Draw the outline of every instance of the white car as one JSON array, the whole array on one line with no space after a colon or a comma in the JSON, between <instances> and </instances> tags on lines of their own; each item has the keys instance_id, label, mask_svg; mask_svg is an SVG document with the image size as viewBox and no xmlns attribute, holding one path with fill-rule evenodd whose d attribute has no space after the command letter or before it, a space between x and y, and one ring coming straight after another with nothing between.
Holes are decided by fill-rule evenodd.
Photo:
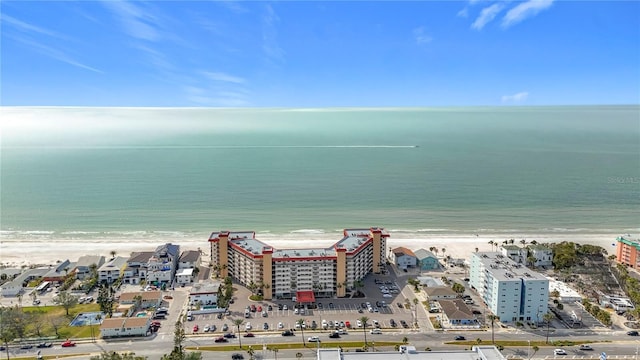
<instances>
[{"instance_id":1,"label":"white car","mask_svg":"<svg viewBox=\"0 0 640 360\"><path fill-rule=\"evenodd\" d=\"M205 325L204 329L203 327L203 332L209 332L210 330L210 325Z\"/></svg>"},{"instance_id":2,"label":"white car","mask_svg":"<svg viewBox=\"0 0 640 360\"><path fill-rule=\"evenodd\" d=\"M288 306L286 304L284 305L283 306L283 310L288 310Z\"/></svg>"},{"instance_id":3,"label":"white car","mask_svg":"<svg viewBox=\"0 0 640 360\"><path fill-rule=\"evenodd\" d=\"M563 349L554 349L554 355L567 355L566 351Z\"/></svg>"},{"instance_id":4,"label":"white car","mask_svg":"<svg viewBox=\"0 0 640 360\"><path fill-rule=\"evenodd\" d=\"M278 329L283 329L284 326L282 322L279 322L278 325Z\"/></svg>"},{"instance_id":5,"label":"white car","mask_svg":"<svg viewBox=\"0 0 640 360\"><path fill-rule=\"evenodd\" d=\"M383 294L382 296L385 298L391 298L394 297L390 294Z\"/></svg>"},{"instance_id":6,"label":"white car","mask_svg":"<svg viewBox=\"0 0 640 360\"><path fill-rule=\"evenodd\" d=\"M377 328L370 330L370 334L382 334L382 333L381 329Z\"/></svg>"},{"instance_id":7,"label":"white car","mask_svg":"<svg viewBox=\"0 0 640 360\"><path fill-rule=\"evenodd\" d=\"M320 342L320 341L319 337L315 336L310 337L308 338L308 342Z\"/></svg>"},{"instance_id":8,"label":"white car","mask_svg":"<svg viewBox=\"0 0 640 360\"><path fill-rule=\"evenodd\" d=\"M294 309L294 314L297 314L295 315L299 314L299 309L297 308Z\"/></svg>"},{"instance_id":9,"label":"white car","mask_svg":"<svg viewBox=\"0 0 640 360\"><path fill-rule=\"evenodd\" d=\"M245 325L245 330L247 330L247 331L252 329L252 326L250 322L247 322Z\"/></svg>"},{"instance_id":10,"label":"white car","mask_svg":"<svg viewBox=\"0 0 640 360\"><path fill-rule=\"evenodd\" d=\"M362 323L361 320L358 319L356 322L357 327L362 327Z\"/></svg>"}]
</instances>

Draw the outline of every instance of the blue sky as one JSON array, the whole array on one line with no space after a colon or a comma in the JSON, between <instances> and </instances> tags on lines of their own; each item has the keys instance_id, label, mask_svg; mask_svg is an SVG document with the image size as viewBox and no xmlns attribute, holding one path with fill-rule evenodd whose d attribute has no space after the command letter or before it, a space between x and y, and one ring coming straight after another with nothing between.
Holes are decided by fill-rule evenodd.
<instances>
[{"instance_id":1,"label":"blue sky","mask_svg":"<svg viewBox=\"0 0 640 360\"><path fill-rule=\"evenodd\" d=\"M127 1L3 1L1 5L1 103L6 106L153 106L276 107L539 105L594 104L640 104L640 1L555 1L551 0L499 1L474 0L465 2L448 1L376 2L361 1L325 2L295 1L274 2L194 1Z\"/></svg>"}]
</instances>

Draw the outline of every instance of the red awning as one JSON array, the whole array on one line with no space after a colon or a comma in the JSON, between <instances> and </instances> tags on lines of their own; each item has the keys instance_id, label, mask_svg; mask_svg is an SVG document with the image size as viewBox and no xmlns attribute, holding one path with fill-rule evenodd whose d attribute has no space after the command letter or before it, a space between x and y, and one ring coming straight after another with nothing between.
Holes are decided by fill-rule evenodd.
<instances>
[{"instance_id":1,"label":"red awning","mask_svg":"<svg viewBox=\"0 0 640 360\"><path fill-rule=\"evenodd\" d=\"M314 291L298 291L296 292L297 302L304 303L311 303L315 302L315 296L313 292Z\"/></svg>"}]
</instances>

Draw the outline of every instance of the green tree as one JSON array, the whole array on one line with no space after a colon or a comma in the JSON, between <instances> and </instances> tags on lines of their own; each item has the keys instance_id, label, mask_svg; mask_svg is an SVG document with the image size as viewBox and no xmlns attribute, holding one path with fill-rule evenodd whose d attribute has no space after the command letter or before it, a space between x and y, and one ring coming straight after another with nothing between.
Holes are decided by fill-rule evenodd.
<instances>
[{"instance_id":1,"label":"green tree","mask_svg":"<svg viewBox=\"0 0 640 360\"><path fill-rule=\"evenodd\" d=\"M55 304L56 304L63 307L66 311L66 315L69 316L69 310L73 307L78 304L78 299L67 291L63 291L58 294L58 296L53 300Z\"/></svg>"},{"instance_id":2,"label":"green tree","mask_svg":"<svg viewBox=\"0 0 640 360\"><path fill-rule=\"evenodd\" d=\"M465 287L461 284L457 282L455 282L452 286L452 290L458 294L463 294L465 291Z\"/></svg>"},{"instance_id":3,"label":"green tree","mask_svg":"<svg viewBox=\"0 0 640 360\"><path fill-rule=\"evenodd\" d=\"M98 296L96 301L100 307L100 311L110 317L113 313L113 309L115 304L115 300L113 296L111 287L105 284L102 284L99 289Z\"/></svg>"},{"instance_id":4,"label":"green tree","mask_svg":"<svg viewBox=\"0 0 640 360\"><path fill-rule=\"evenodd\" d=\"M304 335L304 330L305 320L303 319L298 319L296 322L297 325L299 325L301 331L303 343L303 347L307 347L306 346Z\"/></svg>"},{"instance_id":5,"label":"green tree","mask_svg":"<svg viewBox=\"0 0 640 360\"><path fill-rule=\"evenodd\" d=\"M14 307L0 307L0 339L4 345L6 352L7 360L10 356L8 343L13 341L17 336L14 326L16 313L18 312L18 309Z\"/></svg>"},{"instance_id":6,"label":"green tree","mask_svg":"<svg viewBox=\"0 0 640 360\"><path fill-rule=\"evenodd\" d=\"M244 320L239 318L238 319L234 319L232 320L232 324L236 326L237 330L237 335L240 349L242 349L240 331L240 326L244 324Z\"/></svg>"},{"instance_id":7,"label":"green tree","mask_svg":"<svg viewBox=\"0 0 640 360\"><path fill-rule=\"evenodd\" d=\"M247 352L249 356L250 360L254 360L255 358L254 359L255 352L252 347L253 346L249 346L247 350Z\"/></svg>"},{"instance_id":8,"label":"green tree","mask_svg":"<svg viewBox=\"0 0 640 360\"><path fill-rule=\"evenodd\" d=\"M199 352L185 352L183 344L186 339L186 336L183 324L179 317L177 322L175 323L174 338L173 340L174 346L171 352L162 356L161 360L201 360L203 355Z\"/></svg>"}]
</instances>

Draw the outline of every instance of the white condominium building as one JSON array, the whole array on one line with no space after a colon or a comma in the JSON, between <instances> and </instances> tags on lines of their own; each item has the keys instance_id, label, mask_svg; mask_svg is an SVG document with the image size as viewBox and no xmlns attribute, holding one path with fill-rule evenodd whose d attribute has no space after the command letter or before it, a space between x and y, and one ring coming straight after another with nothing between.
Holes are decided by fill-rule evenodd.
<instances>
[{"instance_id":1,"label":"white condominium building","mask_svg":"<svg viewBox=\"0 0 640 360\"><path fill-rule=\"evenodd\" d=\"M355 284L371 272L380 273L383 267L386 250L386 238L390 236L383 228L374 228L367 229L345 229L343 238L335 244L328 248L275 249L255 238L255 232L236 232L224 231L212 233L209 239L211 250L211 262L222 277L231 276L245 286L255 285L260 288L265 299L293 297L297 291L313 291L316 297L345 296L347 289L354 289Z\"/></svg>"},{"instance_id":2,"label":"white condominium building","mask_svg":"<svg viewBox=\"0 0 640 360\"><path fill-rule=\"evenodd\" d=\"M532 321L541 323L543 315L548 312L549 282L545 277L517 263L498 252L480 252L471 254L470 285L478 292L493 314L498 315L500 322Z\"/></svg>"}]
</instances>

